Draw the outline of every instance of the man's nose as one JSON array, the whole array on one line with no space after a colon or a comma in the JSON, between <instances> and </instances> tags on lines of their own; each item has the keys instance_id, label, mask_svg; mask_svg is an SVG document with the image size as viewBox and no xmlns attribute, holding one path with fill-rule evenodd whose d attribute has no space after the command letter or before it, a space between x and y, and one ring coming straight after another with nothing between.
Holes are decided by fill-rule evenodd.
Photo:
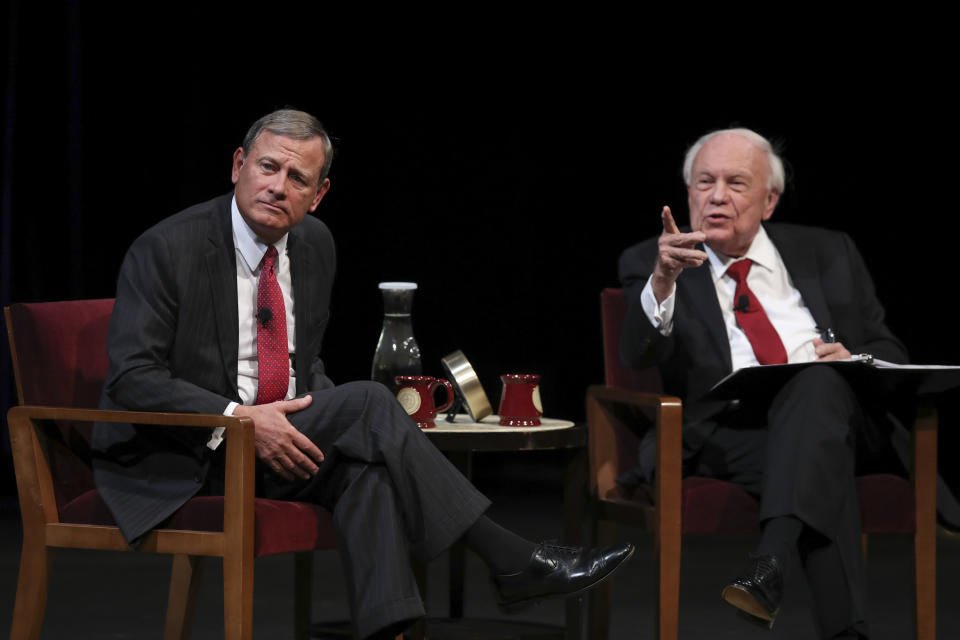
<instances>
[{"instance_id":1,"label":"man's nose","mask_svg":"<svg viewBox=\"0 0 960 640\"><path fill-rule=\"evenodd\" d=\"M268 186L269 191L278 199L284 199L287 185L287 177L283 171L280 171L272 176L272 179Z\"/></svg>"},{"instance_id":2,"label":"man's nose","mask_svg":"<svg viewBox=\"0 0 960 640\"><path fill-rule=\"evenodd\" d=\"M726 202L728 195L727 185L723 181L719 180L715 183L710 195L711 202L718 203Z\"/></svg>"}]
</instances>

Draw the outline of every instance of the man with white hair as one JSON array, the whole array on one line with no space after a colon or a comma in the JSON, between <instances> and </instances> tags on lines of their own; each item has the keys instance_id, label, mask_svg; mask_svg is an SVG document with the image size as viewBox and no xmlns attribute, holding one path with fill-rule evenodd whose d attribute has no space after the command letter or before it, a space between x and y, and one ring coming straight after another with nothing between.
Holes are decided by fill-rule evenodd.
<instances>
[{"instance_id":1,"label":"man with white hair","mask_svg":"<svg viewBox=\"0 0 960 640\"><path fill-rule=\"evenodd\" d=\"M824 638L867 638L860 528L854 473L857 453L877 453L888 440L889 424L874 418L878 404L858 393L831 367L805 367L769 398L753 398L734 403L702 401L704 394L725 375L744 366L840 359L862 351L891 362L906 362L906 350L884 324L884 313L860 254L847 234L812 227L767 224L784 190L783 164L766 139L748 129L728 129L703 135L689 150L682 170L688 191L690 228L679 229L668 206L662 209L663 234L626 250L620 260L620 274L629 306L621 344L621 359L632 368L659 364L666 391L684 399L684 462L687 473L733 481L760 498L763 534L744 574L723 589L723 598L751 619L772 626L779 609L785 572L793 555L799 557L811 588L819 633ZM641 446L640 475L652 476L652 461Z\"/></svg>"}]
</instances>

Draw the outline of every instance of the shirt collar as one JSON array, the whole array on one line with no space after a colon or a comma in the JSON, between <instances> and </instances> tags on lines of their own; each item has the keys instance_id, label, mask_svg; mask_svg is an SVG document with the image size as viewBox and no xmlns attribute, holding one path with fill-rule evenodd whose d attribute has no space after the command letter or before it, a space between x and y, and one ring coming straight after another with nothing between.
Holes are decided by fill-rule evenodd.
<instances>
[{"instance_id":1,"label":"shirt collar","mask_svg":"<svg viewBox=\"0 0 960 640\"><path fill-rule=\"evenodd\" d=\"M241 216L234 196L231 203L232 221L232 226L235 246L240 253L251 272L256 271L259 267L263 257L269 245L260 240ZM288 234L284 234L282 238L273 245L278 250L278 255L282 255L286 249Z\"/></svg>"},{"instance_id":2,"label":"shirt collar","mask_svg":"<svg viewBox=\"0 0 960 640\"><path fill-rule=\"evenodd\" d=\"M762 225L753 240L748 250L742 258L734 258L713 250L704 244L705 253L706 251L714 278L718 279L724 276L728 267L735 262L742 259L749 258L754 264L772 272L777 262L777 251Z\"/></svg>"}]
</instances>

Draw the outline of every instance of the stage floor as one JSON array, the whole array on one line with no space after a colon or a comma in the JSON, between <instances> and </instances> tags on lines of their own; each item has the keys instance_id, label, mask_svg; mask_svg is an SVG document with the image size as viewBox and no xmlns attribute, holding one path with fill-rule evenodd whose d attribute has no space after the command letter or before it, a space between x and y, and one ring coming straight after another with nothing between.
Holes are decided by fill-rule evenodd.
<instances>
[{"instance_id":1,"label":"stage floor","mask_svg":"<svg viewBox=\"0 0 960 640\"><path fill-rule=\"evenodd\" d=\"M64 550L55 555L42 639L143 639L161 638L169 567L167 557ZM718 596L723 585L737 572L755 542L754 536L691 536L684 539L681 585L680 638L691 640L808 639L816 637L810 614L808 593L797 569L791 574L780 616L772 633L745 623ZM495 500L490 515L497 521L532 539L556 538L561 530L559 475L548 456L538 461L496 460L497 476L479 472L476 483ZM900 640L912 637L911 543L908 536L872 536L868 564L868 602L874 639ZM615 576L611 639L652 638L653 620L652 542L649 534L626 528L619 533L640 546L632 561ZM257 561L254 622L256 638L292 638L292 557L265 557ZM938 638L960 638L960 537L938 536ZM314 620L344 620L348 614L339 559L335 552L315 553ZM21 533L17 514L0 514L0 637L8 634L14 599ZM211 561L204 579L193 639L223 638L220 562ZM486 570L480 559L468 553L468 582L466 588L466 615L479 618L501 618ZM430 565L427 603L429 615L446 616L446 561L442 558ZM560 624L563 619L562 601L547 601L514 617L518 620ZM539 483L516 495L507 491L523 477L539 477Z\"/></svg>"}]
</instances>

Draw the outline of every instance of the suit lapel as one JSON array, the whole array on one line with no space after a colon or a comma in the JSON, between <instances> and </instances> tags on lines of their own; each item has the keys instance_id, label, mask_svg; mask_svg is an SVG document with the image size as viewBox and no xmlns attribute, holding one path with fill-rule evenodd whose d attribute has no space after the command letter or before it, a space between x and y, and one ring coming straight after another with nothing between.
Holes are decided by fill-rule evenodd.
<instances>
[{"instance_id":1,"label":"suit lapel","mask_svg":"<svg viewBox=\"0 0 960 640\"><path fill-rule=\"evenodd\" d=\"M206 265L208 273L210 292L217 330L219 347L224 369L231 386L234 397L238 397L237 380L238 350L239 333L238 324L238 298L236 276L236 257L232 231L230 205L231 201L230 197L225 197L211 217L209 238L210 246L206 256Z\"/></svg>"},{"instance_id":2,"label":"suit lapel","mask_svg":"<svg viewBox=\"0 0 960 640\"><path fill-rule=\"evenodd\" d=\"M769 237L776 247L795 286L801 294L804 303L811 313L819 328L832 327L832 319L822 289L819 265L815 251L804 243L799 242L788 233L781 233L777 225L764 225Z\"/></svg>"},{"instance_id":3,"label":"suit lapel","mask_svg":"<svg viewBox=\"0 0 960 640\"><path fill-rule=\"evenodd\" d=\"M701 267L684 270L678 280L677 295L684 300L684 304L691 309L700 317L714 347L728 372L732 369L729 341L726 334L726 327L719 304L716 291L710 271L709 263L704 263Z\"/></svg>"},{"instance_id":4,"label":"suit lapel","mask_svg":"<svg viewBox=\"0 0 960 640\"><path fill-rule=\"evenodd\" d=\"M310 277L313 271L312 248L299 227L296 227L289 232L287 247L290 263L294 305L295 337L295 370L299 386L309 383L308 363L302 361L308 352L312 339L311 331L315 323L311 315L312 306L310 302L314 297L310 289L314 279Z\"/></svg>"}]
</instances>

